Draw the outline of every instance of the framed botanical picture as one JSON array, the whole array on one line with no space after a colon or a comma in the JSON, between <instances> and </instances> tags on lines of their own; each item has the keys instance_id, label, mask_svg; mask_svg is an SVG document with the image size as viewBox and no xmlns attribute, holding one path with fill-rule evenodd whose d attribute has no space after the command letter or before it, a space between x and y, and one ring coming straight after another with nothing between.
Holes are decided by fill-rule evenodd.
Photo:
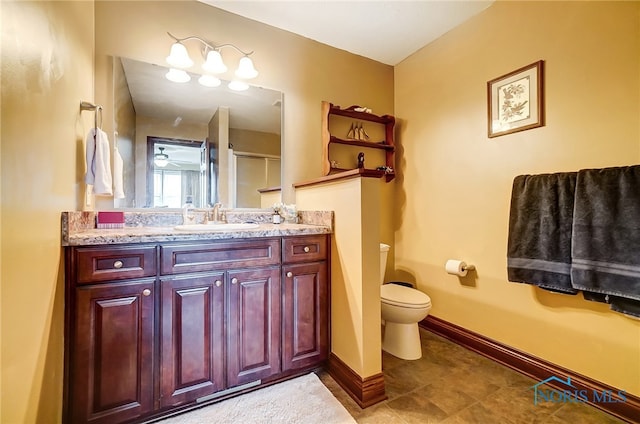
<instances>
[{"instance_id":1,"label":"framed botanical picture","mask_svg":"<svg viewBox=\"0 0 640 424\"><path fill-rule=\"evenodd\" d=\"M534 63L492 80L487 83L488 99L488 137L495 137L542 126L544 125L543 65L545 63L541 60Z\"/></svg>"}]
</instances>

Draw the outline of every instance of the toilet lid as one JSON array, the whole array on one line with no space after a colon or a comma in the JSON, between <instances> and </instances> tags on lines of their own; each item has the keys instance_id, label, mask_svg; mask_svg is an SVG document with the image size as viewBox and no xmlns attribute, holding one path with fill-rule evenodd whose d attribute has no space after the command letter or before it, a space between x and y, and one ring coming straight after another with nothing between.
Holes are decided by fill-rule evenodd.
<instances>
[{"instance_id":1,"label":"toilet lid","mask_svg":"<svg viewBox=\"0 0 640 424\"><path fill-rule=\"evenodd\" d=\"M411 308L431 307L431 300L428 295L418 290L411 288L395 284L385 284L381 286L380 294L381 292L381 300L387 304Z\"/></svg>"}]
</instances>

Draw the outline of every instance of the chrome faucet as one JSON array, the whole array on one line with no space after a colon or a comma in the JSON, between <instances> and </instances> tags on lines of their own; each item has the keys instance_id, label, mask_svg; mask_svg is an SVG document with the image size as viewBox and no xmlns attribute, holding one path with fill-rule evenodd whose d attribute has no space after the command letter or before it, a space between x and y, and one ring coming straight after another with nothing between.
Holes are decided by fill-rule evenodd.
<instances>
[{"instance_id":1,"label":"chrome faucet","mask_svg":"<svg viewBox=\"0 0 640 424\"><path fill-rule=\"evenodd\" d=\"M222 218L222 214L220 209L223 207L222 203L215 203L212 208L210 212L210 215L208 215L208 223L223 223L224 221Z\"/></svg>"}]
</instances>

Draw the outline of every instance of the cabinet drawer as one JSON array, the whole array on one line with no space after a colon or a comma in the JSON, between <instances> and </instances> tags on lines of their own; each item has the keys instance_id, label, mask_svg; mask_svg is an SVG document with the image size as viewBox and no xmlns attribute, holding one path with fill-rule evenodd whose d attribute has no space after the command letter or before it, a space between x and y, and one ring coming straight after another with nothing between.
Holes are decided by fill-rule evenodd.
<instances>
[{"instance_id":1,"label":"cabinet drawer","mask_svg":"<svg viewBox=\"0 0 640 424\"><path fill-rule=\"evenodd\" d=\"M77 283L90 283L95 282L155 276L156 270L156 246L142 247L80 248L76 250L76 261Z\"/></svg>"},{"instance_id":2,"label":"cabinet drawer","mask_svg":"<svg viewBox=\"0 0 640 424\"><path fill-rule=\"evenodd\" d=\"M280 242L276 239L205 243L183 245L165 245L161 247L161 271L163 275L234 268L255 267L270 265L276 265L280 263Z\"/></svg>"},{"instance_id":3,"label":"cabinet drawer","mask_svg":"<svg viewBox=\"0 0 640 424\"><path fill-rule=\"evenodd\" d=\"M327 259L327 235L318 235L316 236L293 237L283 238L283 263L307 262Z\"/></svg>"}]
</instances>

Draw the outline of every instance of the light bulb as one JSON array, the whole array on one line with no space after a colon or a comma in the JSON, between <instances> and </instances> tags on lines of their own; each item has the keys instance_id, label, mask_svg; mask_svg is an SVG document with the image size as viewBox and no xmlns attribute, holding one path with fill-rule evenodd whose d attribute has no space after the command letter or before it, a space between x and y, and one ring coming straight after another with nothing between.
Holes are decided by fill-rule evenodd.
<instances>
[{"instance_id":1,"label":"light bulb","mask_svg":"<svg viewBox=\"0 0 640 424\"><path fill-rule=\"evenodd\" d=\"M255 78L258 74L257 70L254 67L252 60L247 56L243 56L240 60L238 68L234 74L239 77L244 79L248 79Z\"/></svg>"},{"instance_id":2,"label":"light bulb","mask_svg":"<svg viewBox=\"0 0 640 424\"><path fill-rule=\"evenodd\" d=\"M186 71L172 68L170 68L170 69L165 75L167 79L173 82L180 83L184 83L190 81L191 77L189 75Z\"/></svg>"},{"instance_id":3,"label":"light bulb","mask_svg":"<svg viewBox=\"0 0 640 424\"><path fill-rule=\"evenodd\" d=\"M227 71L227 67L223 62L221 55L217 50L210 50L207 54L206 60L201 67L206 71L212 73L218 74L223 73Z\"/></svg>"},{"instance_id":4,"label":"light bulb","mask_svg":"<svg viewBox=\"0 0 640 424\"><path fill-rule=\"evenodd\" d=\"M175 42L171 47L170 54L166 59L167 63L176 68L188 68L192 66L193 62L190 58L188 54L187 50L185 46L179 42Z\"/></svg>"},{"instance_id":5,"label":"light bulb","mask_svg":"<svg viewBox=\"0 0 640 424\"><path fill-rule=\"evenodd\" d=\"M221 84L221 80L211 75L202 75L198 80L199 83L204 86L209 87L217 87Z\"/></svg>"},{"instance_id":6,"label":"light bulb","mask_svg":"<svg viewBox=\"0 0 640 424\"><path fill-rule=\"evenodd\" d=\"M249 85L246 83L242 81L234 80L235 81L231 81L228 85L229 89L233 90L234 91L244 91L248 89Z\"/></svg>"}]
</instances>

